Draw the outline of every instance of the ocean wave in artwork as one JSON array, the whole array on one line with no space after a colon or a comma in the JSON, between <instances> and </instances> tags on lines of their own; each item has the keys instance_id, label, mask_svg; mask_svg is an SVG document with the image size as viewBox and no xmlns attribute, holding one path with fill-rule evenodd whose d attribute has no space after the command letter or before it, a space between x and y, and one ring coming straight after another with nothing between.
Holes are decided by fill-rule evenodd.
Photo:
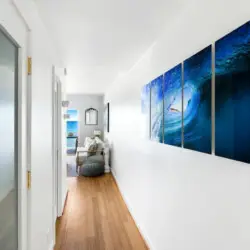
<instances>
[{"instance_id":1,"label":"ocean wave in artwork","mask_svg":"<svg viewBox=\"0 0 250 250\"><path fill-rule=\"evenodd\" d=\"M168 71L164 75L164 83L163 87L164 91L164 143L169 145L176 146L181 146L182 142L182 79L182 71L181 64L180 64Z\"/></svg>"},{"instance_id":2,"label":"ocean wave in artwork","mask_svg":"<svg viewBox=\"0 0 250 250\"><path fill-rule=\"evenodd\" d=\"M183 123L184 137L183 139L185 148L201 152L207 153L211 153L211 86L212 64L212 50L211 46L209 46L188 59L184 63L184 75L183 98Z\"/></svg>"},{"instance_id":3,"label":"ocean wave in artwork","mask_svg":"<svg viewBox=\"0 0 250 250\"><path fill-rule=\"evenodd\" d=\"M161 76L151 82L151 140L161 142L163 142L163 88L162 90L163 84L163 76Z\"/></svg>"}]
</instances>

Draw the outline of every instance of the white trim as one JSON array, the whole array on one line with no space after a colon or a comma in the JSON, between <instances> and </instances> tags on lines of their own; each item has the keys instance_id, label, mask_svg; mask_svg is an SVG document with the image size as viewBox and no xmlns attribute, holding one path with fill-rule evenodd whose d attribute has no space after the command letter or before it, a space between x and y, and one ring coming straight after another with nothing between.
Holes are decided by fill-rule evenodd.
<instances>
[{"instance_id":1,"label":"white trim","mask_svg":"<svg viewBox=\"0 0 250 250\"><path fill-rule=\"evenodd\" d=\"M25 56L23 52L24 52L23 48L19 48L18 51L18 132L17 130L18 138L18 249L23 250L27 249L27 239L28 235L27 230L28 226L27 225L27 189L26 185L27 181L26 174L27 154L26 149L23 149L23 141L27 145L27 141L25 141L23 131L25 128L23 127L23 120L26 120L25 113L23 110L23 106L26 102L24 99L27 93L27 89L25 87L26 84L23 80L23 60ZM27 127L26 121L24 124L24 126Z\"/></svg>"},{"instance_id":2,"label":"white trim","mask_svg":"<svg viewBox=\"0 0 250 250\"><path fill-rule=\"evenodd\" d=\"M62 166L62 118L62 104L61 106L62 98L62 89L60 77L59 77L56 69L54 66L53 71L53 126L53 151L54 157L53 161L54 167L54 175L53 180L55 181L55 185L53 185L56 202L56 211L53 217L56 222L57 217L61 217L63 208L62 205L62 201L64 197L62 197Z\"/></svg>"},{"instance_id":3,"label":"white trim","mask_svg":"<svg viewBox=\"0 0 250 250\"><path fill-rule=\"evenodd\" d=\"M56 104L57 110L56 114L57 116L56 118L57 122L57 126L56 130L57 134L57 151L58 155L57 162L57 215L59 218L62 214L62 209L63 211L62 204L62 176L61 178L62 174L62 89L61 82L60 78L59 78L56 73L57 96L57 106Z\"/></svg>"},{"instance_id":4,"label":"white trim","mask_svg":"<svg viewBox=\"0 0 250 250\"><path fill-rule=\"evenodd\" d=\"M26 130L27 123L26 125L26 96L27 92L26 85L26 77L24 77L24 70L25 66L23 62L26 60L26 54L27 44L22 43L14 32L9 29L6 25L5 20L0 20L0 24L4 29L4 31L15 44L18 48L18 59L17 94L18 99L17 110L18 114L17 135L18 140L17 151L17 164L18 174L17 179L18 185L17 190L18 188L18 250L27 250L27 199L26 176L26 170L27 158L26 145L22 145L24 143L26 144L26 133L23 132Z\"/></svg>"},{"instance_id":5,"label":"white trim","mask_svg":"<svg viewBox=\"0 0 250 250\"><path fill-rule=\"evenodd\" d=\"M13 30L11 31L5 24L5 20L0 20L0 24L4 29L4 31L15 44L18 48L18 70L17 83L16 88L18 101L17 106L18 117L17 132L18 143L17 148L17 164L18 174L17 178L18 186L18 223L18 250L27 250L27 199L26 176L27 153L26 150L26 133L24 132L26 129L26 105L25 107L27 90L26 87L26 77L23 77L25 73L23 69L26 68L23 62L26 60L26 54L27 44L23 44L19 39Z\"/></svg>"},{"instance_id":6,"label":"white trim","mask_svg":"<svg viewBox=\"0 0 250 250\"><path fill-rule=\"evenodd\" d=\"M65 208L68 195L68 191L69 192L68 190L65 194L65 196L63 198L63 202L62 211L61 215L63 215L64 209Z\"/></svg>"},{"instance_id":7,"label":"white trim","mask_svg":"<svg viewBox=\"0 0 250 250\"><path fill-rule=\"evenodd\" d=\"M27 66L26 64L25 67L25 74L27 75L26 80L26 133L26 140L27 150L26 154L27 158L26 161L25 174L25 178L27 177L26 173L27 171L31 171L31 179L32 177L31 156L32 133L32 75L28 75L27 72ZM31 191L26 189L27 191L27 199L26 203L27 203L26 213L27 219L26 217L27 225L27 235L26 239L27 241L26 245L28 250L32 249L31 248L31 214L32 210L31 205L32 204ZM27 31L27 40L26 63L27 65L27 58L30 57L32 58L32 33L29 29L29 31Z\"/></svg>"},{"instance_id":8,"label":"white trim","mask_svg":"<svg viewBox=\"0 0 250 250\"><path fill-rule=\"evenodd\" d=\"M54 250L55 243L53 242L55 241L52 241L48 249L49 250Z\"/></svg>"},{"instance_id":9,"label":"white trim","mask_svg":"<svg viewBox=\"0 0 250 250\"><path fill-rule=\"evenodd\" d=\"M58 114L57 116L58 108L58 87L55 70L56 71L54 64L52 70L52 160L53 164L52 165L53 169L52 180L53 196L52 221L52 232L53 242L57 241L56 240L56 221L58 216L59 196L59 186L58 179L59 181L58 174L58 168L59 166L58 161L59 157L58 146L58 133L57 129L58 123Z\"/></svg>"},{"instance_id":10,"label":"white trim","mask_svg":"<svg viewBox=\"0 0 250 250\"><path fill-rule=\"evenodd\" d=\"M113 169L111 169L111 172L116 182L117 186L124 201L125 202L128 209L139 231L142 237L149 248L149 249L154 250L157 248L154 248L150 240L142 226L140 226L140 225L136 219L136 216L135 218L134 213L129 201L122 190L121 186L115 173Z\"/></svg>"}]
</instances>

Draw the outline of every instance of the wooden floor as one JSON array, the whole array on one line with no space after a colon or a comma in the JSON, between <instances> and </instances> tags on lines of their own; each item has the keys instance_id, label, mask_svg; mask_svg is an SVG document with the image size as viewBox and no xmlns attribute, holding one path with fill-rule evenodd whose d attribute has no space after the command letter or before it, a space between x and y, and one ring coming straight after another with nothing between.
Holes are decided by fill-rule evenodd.
<instances>
[{"instance_id":1,"label":"wooden floor","mask_svg":"<svg viewBox=\"0 0 250 250\"><path fill-rule=\"evenodd\" d=\"M64 214L59 221L57 227L57 242L55 250L139 250L148 249L143 240L120 194L112 175L106 175L104 176L95 178L75 177L69 178L69 191Z\"/></svg>"}]
</instances>

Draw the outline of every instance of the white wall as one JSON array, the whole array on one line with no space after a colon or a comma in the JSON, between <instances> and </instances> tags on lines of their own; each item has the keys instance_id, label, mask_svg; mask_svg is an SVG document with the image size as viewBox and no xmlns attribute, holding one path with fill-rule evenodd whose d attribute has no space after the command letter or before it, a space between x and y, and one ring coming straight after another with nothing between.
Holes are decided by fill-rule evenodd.
<instances>
[{"instance_id":1,"label":"white wall","mask_svg":"<svg viewBox=\"0 0 250 250\"><path fill-rule=\"evenodd\" d=\"M173 147L141 139L141 109L140 104L141 87L153 79L234 29L243 24L250 19L250 2L246 0L231 1L225 0L208 0L204 1L192 0L185 9L181 10L162 32L161 37L156 37L155 42L129 72L115 82L106 94L105 101L110 101L110 133L106 135L112 145L112 166L121 190L132 213L151 249L160 250L219 250L223 249L232 250L249 250L250 244L250 166L246 164L188 150Z\"/></svg>"},{"instance_id":2,"label":"white wall","mask_svg":"<svg viewBox=\"0 0 250 250\"><path fill-rule=\"evenodd\" d=\"M103 95L98 95L72 94L68 94L68 96L67 97L70 103L69 105L69 109L76 109L79 111L80 127L79 145L83 146L86 136L93 136L93 134L94 130L98 129L102 131L103 134L104 123L103 125L104 111L104 103L103 99L104 99ZM98 125L85 125L85 110L92 107L98 110Z\"/></svg>"},{"instance_id":3,"label":"white wall","mask_svg":"<svg viewBox=\"0 0 250 250\"><path fill-rule=\"evenodd\" d=\"M32 130L31 149L32 188L29 194L30 201L29 226L29 243L27 246L27 217L25 213L25 208L26 204L22 204L23 208L22 213L20 217L23 222L23 228L20 230L21 238L20 238L22 250L41 250L52 249L54 224L53 215L53 203L52 196L53 192L52 179L52 100L52 65L61 67L62 63L56 51L56 46L53 45L39 16L35 4L32 0L20 0L16 1L8 0L2 0L0 4L0 23L20 45L22 49L21 54L23 56L21 61L22 65L22 76L23 92L20 93L22 106L19 107L22 112L21 118L22 139L20 146L22 152L21 154L20 171L22 176L22 180L20 194L24 199L27 195L26 182L26 171L27 163L26 156L27 142L26 133L27 115L26 104L27 100L26 91L26 60L28 48L33 59L32 84L32 113L31 124ZM31 29L30 43L27 47L27 29ZM15 1L16 8L13 3Z\"/></svg>"}]
</instances>

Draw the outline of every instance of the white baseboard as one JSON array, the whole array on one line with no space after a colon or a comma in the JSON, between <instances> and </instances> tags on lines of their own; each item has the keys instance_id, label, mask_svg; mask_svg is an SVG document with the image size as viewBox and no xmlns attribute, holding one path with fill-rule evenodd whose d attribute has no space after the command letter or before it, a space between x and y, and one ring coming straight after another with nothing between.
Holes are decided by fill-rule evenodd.
<instances>
[{"instance_id":1,"label":"white baseboard","mask_svg":"<svg viewBox=\"0 0 250 250\"><path fill-rule=\"evenodd\" d=\"M61 211L61 215L59 216L62 216L66 205L68 194L69 190L68 189L66 193L65 191L65 194L63 198L62 206Z\"/></svg>"},{"instance_id":2,"label":"white baseboard","mask_svg":"<svg viewBox=\"0 0 250 250\"><path fill-rule=\"evenodd\" d=\"M54 241L52 241L48 250L54 250L55 245Z\"/></svg>"},{"instance_id":3,"label":"white baseboard","mask_svg":"<svg viewBox=\"0 0 250 250\"><path fill-rule=\"evenodd\" d=\"M155 249L149 239L149 238L145 232L145 230L141 227L137 221L135 216L134 215L132 207L130 204L129 200L126 197L123 191L122 190L121 186L119 182L113 169L111 169L111 172L117 184L119 190L125 203L138 229L140 233L147 245L150 250L155 250Z\"/></svg>"}]
</instances>

